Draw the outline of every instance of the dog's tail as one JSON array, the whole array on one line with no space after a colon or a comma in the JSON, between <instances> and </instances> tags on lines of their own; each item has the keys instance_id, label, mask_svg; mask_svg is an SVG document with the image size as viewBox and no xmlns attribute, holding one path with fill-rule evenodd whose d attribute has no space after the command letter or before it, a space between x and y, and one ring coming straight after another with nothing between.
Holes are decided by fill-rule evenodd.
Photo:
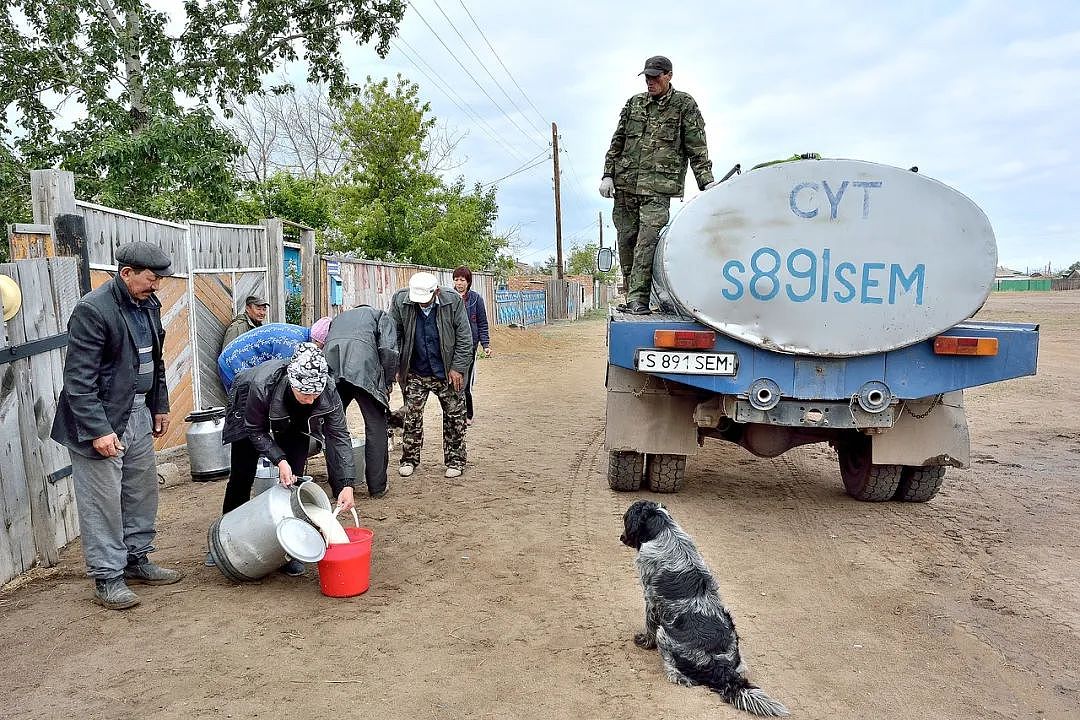
<instances>
[{"instance_id":1,"label":"dog's tail","mask_svg":"<svg viewBox=\"0 0 1080 720\"><path fill-rule=\"evenodd\" d=\"M785 717L790 714L787 708L780 702L767 695L762 689L751 684L742 678L741 687L728 687L721 689L715 689L725 700L738 709L758 716L773 717Z\"/></svg>"},{"instance_id":2,"label":"dog's tail","mask_svg":"<svg viewBox=\"0 0 1080 720\"><path fill-rule=\"evenodd\" d=\"M758 716L773 717L787 717L790 713L783 704L767 695L763 690L754 685L732 666L725 663L714 663L701 667L677 658L675 662L677 669L696 684L703 685L719 695L727 702L738 709Z\"/></svg>"}]
</instances>

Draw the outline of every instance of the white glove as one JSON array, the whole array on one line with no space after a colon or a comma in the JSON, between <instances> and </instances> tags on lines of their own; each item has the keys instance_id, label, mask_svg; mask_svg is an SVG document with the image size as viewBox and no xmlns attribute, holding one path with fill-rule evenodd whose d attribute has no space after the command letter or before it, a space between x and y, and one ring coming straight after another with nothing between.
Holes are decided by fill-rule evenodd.
<instances>
[{"instance_id":1,"label":"white glove","mask_svg":"<svg viewBox=\"0 0 1080 720\"><path fill-rule=\"evenodd\" d=\"M605 198L612 198L614 194L614 185L612 177L604 177L600 186L599 191L600 195Z\"/></svg>"},{"instance_id":2,"label":"white glove","mask_svg":"<svg viewBox=\"0 0 1080 720\"><path fill-rule=\"evenodd\" d=\"M706 185L703 190L708 190L720 184L721 181L717 180L714 180Z\"/></svg>"}]
</instances>

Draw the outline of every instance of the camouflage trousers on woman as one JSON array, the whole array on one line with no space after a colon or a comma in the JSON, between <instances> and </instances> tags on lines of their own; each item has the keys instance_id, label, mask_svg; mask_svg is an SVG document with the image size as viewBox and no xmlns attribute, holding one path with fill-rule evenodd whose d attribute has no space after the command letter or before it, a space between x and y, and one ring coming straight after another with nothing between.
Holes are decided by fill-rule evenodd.
<instances>
[{"instance_id":1,"label":"camouflage trousers on woman","mask_svg":"<svg viewBox=\"0 0 1080 720\"><path fill-rule=\"evenodd\" d=\"M447 468L464 469L466 462L466 412L463 392L457 391L445 379L408 374L403 391L405 414L403 430L401 464L419 465L423 439L423 414L429 393L434 393L440 402L443 415L443 436L444 462Z\"/></svg>"}]
</instances>

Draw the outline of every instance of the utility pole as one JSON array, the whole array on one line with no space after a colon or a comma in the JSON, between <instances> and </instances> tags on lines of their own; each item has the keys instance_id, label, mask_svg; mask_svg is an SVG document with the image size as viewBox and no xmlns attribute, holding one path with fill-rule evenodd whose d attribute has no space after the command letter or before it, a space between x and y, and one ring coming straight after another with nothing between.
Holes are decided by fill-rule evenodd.
<instances>
[{"instance_id":1,"label":"utility pole","mask_svg":"<svg viewBox=\"0 0 1080 720\"><path fill-rule=\"evenodd\" d=\"M599 210L598 214L599 236L599 248L603 250L603 212Z\"/></svg>"},{"instance_id":2,"label":"utility pole","mask_svg":"<svg viewBox=\"0 0 1080 720\"><path fill-rule=\"evenodd\" d=\"M559 156L557 130L556 122L552 122L552 135L554 170L554 193L557 260L557 272L556 277L561 280L564 276L561 225L560 173L559 168Z\"/></svg>"}]
</instances>

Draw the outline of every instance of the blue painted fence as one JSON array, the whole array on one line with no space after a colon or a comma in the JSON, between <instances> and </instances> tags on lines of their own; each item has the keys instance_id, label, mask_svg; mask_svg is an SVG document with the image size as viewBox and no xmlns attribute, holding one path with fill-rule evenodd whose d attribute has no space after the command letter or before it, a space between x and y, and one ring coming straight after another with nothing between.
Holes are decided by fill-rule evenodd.
<instances>
[{"instance_id":1,"label":"blue painted fence","mask_svg":"<svg viewBox=\"0 0 1080 720\"><path fill-rule=\"evenodd\" d=\"M496 322L500 325L515 325L527 327L536 324L545 323L547 319L546 306L546 292L541 290L529 290L525 291L496 291Z\"/></svg>"}]
</instances>

